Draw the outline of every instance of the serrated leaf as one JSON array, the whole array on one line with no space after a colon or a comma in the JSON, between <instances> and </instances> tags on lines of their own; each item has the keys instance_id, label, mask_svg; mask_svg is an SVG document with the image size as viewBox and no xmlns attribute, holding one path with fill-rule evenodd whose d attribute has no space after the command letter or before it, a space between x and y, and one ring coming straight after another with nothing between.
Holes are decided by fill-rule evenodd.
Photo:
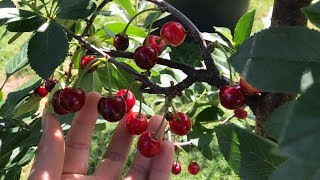
<instances>
[{"instance_id":1,"label":"serrated leaf","mask_svg":"<svg viewBox=\"0 0 320 180\"><path fill-rule=\"evenodd\" d=\"M113 2L114 2L127 11L131 18L132 17L135 15L135 10L130 0L113 0Z\"/></svg>"},{"instance_id":2,"label":"serrated leaf","mask_svg":"<svg viewBox=\"0 0 320 180\"><path fill-rule=\"evenodd\" d=\"M234 36L234 40L235 46L241 45L250 35L252 30L253 22L254 22L255 10L248 12L241 17L237 24L235 28Z\"/></svg>"},{"instance_id":3,"label":"serrated leaf","mask_svg":"<svg viewBox=\"0 0 320 180\"><path fill-rule=\"evenodd\" d=\"M319 112L320 105L320 101L318 100L318 96L320 89L320 84L316 84L311 87L304 93L299 97L292 111L289 121L283 134L280 139L279 148L280 152L285 154L310 163L320 163L320 146L318 145L320 136L320 132L318 128L320 125L319 116L320 118L320 110Z\"/></svg>"},{"instance_id":4,"label":"serrated leaf","mask_svg":"<svg viewBox=\"0 0 320 180\"><path fill-rule=\"evenodd\" d=\"M15 73L27 65L28 61L27 54L28 46L28 42L25 42L20 48L20 49L17 55L12 60L7 63L6 70L6 77L8 78Z\"/></svg>"},{"instance_id":5,"label":"serrated leaf","mask_svg":"<svg viewBox=\"0 0 320 180\"><path fill-rule=\"evenodd\" d=\"M225 125L222 125L215 127L216 137L217 135L220 150L229 164L233 169L236 174L240 176L241 179L258 179L260 180L267 179L270 175L285 159L285 158L272 154L271 150L277 146L275 144L246 130L241 128L234 124L229 124Z\"/></svg>"},{"instance_id":6,"label":"serrated leaf","mask_svg":"<svg viewBox=\"0 0 320 180\"><path fill-rule=\"evenodd\" d=\"M34 17L17 21L9 23L6 28L8 31L13 32L29 32L33 31L37 29L44 23L45 23L45 19L39 16L34 16Z\"/></svg>"},{"instance_id":7,"label":"serrated leaf","mask_svg":"<svg viewBox=\"0 0 320 180\"><path fill-rule=\"evenodd\" d=\"M9 93L5 102L1 107L0 110L0 114L3 118L4 117L9 114L6 114L13 109L14 109L15 105L20 101L33 90L38 87L41 83L42 79L40 77L36 76L25 83L10 93Z\"/></svg>"},{"instance_id":8,"label":"serrated leaf","mask_svg":"<svg viewBox=\"0 0 320 180\"><path fill-rule=\"evenodd\" d=\"M33 12L28 11L15 8L0 8L0 25L4 25L10 23L32 17L37 16L37 14Z\"/></svg>"},{"instance_id":9,"label":"serrated leaf","mask_svg":"<svg viewBox=\"0 0 320 180\"><path fill-rule=\"evenodd\" d=\"M68 41L66 35L61 26L54 22L50 22L49 26L47 28L44 32L36 32L31 38L29 42L28 49L28 56L29 62L31 66L36 72L40 76L44 79L48 79L52 75L54 71L64 60L67 55L68 47Z\"/></svg>"},{"instance_id":10,"label":"serrated leaf","mask_svg":"<svg viewBox=\"0 0 320 180\"><path fill-rule=\"evenodd\" d=\"M90 0L60 0L58 4L59 7L57 15L58 18L67 19L73 19L71 20L81 19L85 18L89 16L93 13L96 8L96 4Z\"/></svg>"},{"instance_id":11,"label":"serrated leaf","mask_svg":"<svg viewBox=\"0 0 320 180\"><path fill-rule=\"evenodd\" d=\"M203 110L197 115L195 119L196 119L196 123L205 122L212 122L217 121L219 120L219 116L223 116L224 112L219 108L216 106L212 106L208 107Z\"/></svg>"},{"instance_id":12,"label":"serrated leaf","mask_svg":"<svg viewBox=\"0 0 320 180\"><path fill-rule=\"evenodd\" d=\"M147 34L147 32L143 30L144 29L131 25L130 24L126 32L128 34L126 35L133 36L141 37L145 38ZM105 27L113 33L116 34L122 32L126 25L126 23L114 22L113 22L105 25Z\"/></svg>"},{"instance_id":13,"label":"serrated leaf","mask_svg":"<svg viewBox=\"0 0 320 180\"><path fill-rule=\"evenodd\" d=\"M316 2L316 3L310 5L306 7L302 8L302 10L307 17L311 22L312 23L318 27L320 28L320 2Z\"/></svg>"},{"instance_id":14,"label":"serrated leaf","mask_svg":"<svg viewBox=\"0 0 320 180\"><path fill-rule=\"evenodd\" d=\"M274 92L297 93L302 92L312 85L312 84L320 81L320 57L317 49L320 47L320 33L314 30L311 30L304 27L279 27L261 31L250 38L241 45L238 52L228 60L231 64L242 76L246 80L252 85L257 88L269 92Z\"/></svg>"},{"instance_id":15,"label":"serrated leaf","mask_svg":"<svg viewBox=\"0 0 320 180\"><path fill-rule=\"evenodd\" d=\"M79 88L80 87L87 93L92 91L99 92L101 93L102 89L102 85L98 74L95 70L93 73L87 73L83 75L81 80L79 84Z\"/></svg>"}]
</instances>

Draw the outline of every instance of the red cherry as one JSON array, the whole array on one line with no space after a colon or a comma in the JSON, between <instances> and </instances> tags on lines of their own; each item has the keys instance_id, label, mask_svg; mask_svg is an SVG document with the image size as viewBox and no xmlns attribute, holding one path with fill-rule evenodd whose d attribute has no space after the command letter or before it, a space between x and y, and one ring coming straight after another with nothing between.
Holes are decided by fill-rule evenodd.
<instances>
[{"instance_id":1,"label":"red cherry","mask_svg":"<svg viewBox=\"0 0 320 180\"><path fill-rule=\"evenodd\" d=\"M171 46L175 47L181 44L184 40L186 35L184 27L179 23L174 21L170 21L163 25L160 31L160 36L165 39L169 42Z\"/></svg>"},{"instance_id":2,"label":"red cherry","mask_svg":"<svg viewBox=\"0 0 320 180\"><path fill-rule=\"evenodd\" d=\"M140 114L137 112L132 112L131 114L130 112L126 119L126 127L125 125L127 132L128 132L133 135L138 135L144 132L146 129L148 125L148 123L147 119L145 115L141 113Z\"/></svg>"},{"instance_id":3,"label":"red cherry","mask_svg":"<svg viewBox=\"0 0 320 180\"><path fill-rule=\"evenodd\" d=\"M174 175L179 174L180 174L180 173L182 169L181 164L177 162L174 162L172 166L171 172L173 173L171 174L176 174Z\"/></svg>"},{"instance_id":4,"label":"red cherry","mask_svg":"<svg viewBox=\"0 0 320 180\"><path fill-rule=\"evenodd\" d=\"M241 108L234 110L234 112L235 117L236 117L240 119L245 119L246 118L248 114L247 111L242 108Z\"/></svg>"},{"instance_id":5,"label":"red cherry","mask_svg":"<svg viewBox=\"0 0 320 180\"><path fill-rule=\"evenodd\" d=\"M245 103L246 98L244 93L241 90L239 85L234 85L236 86L223 86L220 90L219 94L220 102L222 106L228 109L234 110L235 109L241 108Z\"/></svg>"},{"instance_id":6,"label":"red cherry","mask_svg":"<svg viewBox=\"0 0 320 180\"><path fill-rule=\"evenodd\" d=\"M200 171L200 167L198 163L196 162L191 162L188 166L188 172L193 175L199 174L197 173Z\"/></svg>"},{"instance_id":7,"label":"red cherry","mask_svg":"<svg viewBox=\"0 0 320 180\"><path fill-rule=\"evenodd\" d=\"M53 95L51 102L51 104L55 112L60 115L64 115L68 113L70 111L65 110L60 104L60 94L62 91L62 89L60 89L56 91Z\"/></svg>"},{"instance_id":8,"label":"red cherry","mask_svg":"<svg viewBox=\"0 0 320 180\"><path fill-rule=\"evenodd\" d=\"M180 112L177 112L177 116L180 118L175 117L172 121L169 122L169 125L172 132L178 135L182 136L188 134L190 132L192 125L190 118L184 113Z\"/></svg>"},{"instance_id":9,"label":"red cherry","mask_svg":"<svg viewBox=\"0 0 320 180\"><path fill-rule=\"evenodd\" d=\"M98 112L103 116L103 118L110 122L116 122L123 118L126 112L127 106L126 108L126 103L123 97L121 96L114 96L112 97L101 97L97 105Z\"/></svg>"},{"instance_id":10,"label":"red cherry","mask_svg":"<svg viewBox=\"0 0 320 180\"><path fill-rule=\"evenodd\" d=\"M166 43L165 39L163 39L158 36L154 35L151 35L145 39L143 43L143 45L149 45L153 47L153 48L157 50L158 54L159 54L164 50ZM147 42L148 39L148 44Z\"/></svg>"},{"instance_id":11,"label":"red cherry","mask_svg":"<svg viewBox=\"0 0 320 180\"><path fill-rule=\"evenodd\" d=\"M89 62L91 62L91 61L96 59L96 56L94 55L86 55L82 57L80 63L80 67L82 70L86 67ZM88 70L88 73L90 73L94 72L97 68L97 66L95 66L91 68Z\"/></svg>"},{"instance_id":12,"label":"red cherry","mask_svg":"<svg viewBox=\"0 0 320 180\"><path fill-rule=\"evenodd\" d=\"M46 96L48 93L44 87L40 86L38 87L34 90L34 92L35 94L42 98Z\"/></svg>"},{"instance_id":13,"label":"red cherry","mask_svg":"<svg viewBox=\"0 0 320 180\"><path fill-rule=\"evenodd\" d=\"M129 39L127 35L125 34L117 33L119 34L116 34L114 39L113 44L116 49L116 50L121 51L123 51L127 49L129 45Z\"/></svg>"},{"instance_id":14,"label":"red cherry","mask_svg":"<svg viewBox=\"0 0 320 180\"><path fill-rule=\"evenodd\" d=\"M148 157L152 157L156 155L160 152L161 148L161 141L158 137L158 139L155 139L153 138L155 134L154 132L146 131L141 134L137 143L137 147L139 151L143 156Z\"/></svg>"},{"instance_id":15,"label":"red cherry","mask_svg":"<svg viewBox=\"0 0 320 180\"><path fill-rule=\"evenodd\" d=\"M256 88L251 85L245 80L241 77L240 80L240 85L241 89L245 94L250 95L254 95L262 92L262 91Z\"/></svg>"},{"instance_id":16,"label":"red cherry","mask_svg":"<svg viewBox=\"0 0 320 180\"><path fill-rule=\"evenodd\" d=\"M127 112L128 112L132 109L135 104L136 99L134 94L129 90L127 94L127 89L122 89L120 90L116 93L116 96L120 96L124 97L124 98L126 102L127 108Z\"/></svg>"},{"instance_id":17,"label":"red cherry","mask_svg":"<svg viewBox=\"0 0 320 180\"><path fill-rule=\"evenodd\" d=\"M69 87L67 87L60 92L60 104L63 109L70 112L76 112L80 110L83 106L85 103L85 93L81 88L75 89L73 89Z\"/></svg>"},{"instance_id":18,"label":"red cherry","mask_svg":"<svg viewBox=\"0 0 320 180\"><path fill-rule=\"evenodd\" d=\"M140 69L148 70L155 66L156 62L157 64L158 53L156 49L155 49L151 46L140 46L135 50L133 58L138 67L142 68Z\"/></svg>"},{"instance_id":19,"label":"red cherry","mask_svg":"<svg viewBox=\"0 0 320 180\"><path fill-rule=\"evenodd\" d=\"M58 82L58 80L54 79L49 79L45 81L45 87L46 91L51 92L51 91L55 86Z\"/></svg>"}]
</instances>

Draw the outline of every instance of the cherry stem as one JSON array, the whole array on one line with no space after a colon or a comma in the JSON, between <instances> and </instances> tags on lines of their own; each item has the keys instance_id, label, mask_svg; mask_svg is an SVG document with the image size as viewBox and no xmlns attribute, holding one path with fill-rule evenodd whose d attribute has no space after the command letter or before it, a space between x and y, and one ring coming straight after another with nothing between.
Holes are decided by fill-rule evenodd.
<instances>
[{"instance_id":1,"label":"cherry stem","mask_svg":"<svg viewBox=\"0 0 320 180\"><path fill-rule=\"evenodd\" d=\"M125 97L125 99L128 95L129 90L131 89L133 85L137 83L137 81L134 81L134 82L130 84L126 90Z\"/></svg>"},{"instance_id":2,"label":"cherry stem","mask_svg":"<svg viewBox=\"0 0 320 180\"><path fill-rule=\"evenodd\" d=\"M140 106L138 116L139 117L142 112L142 103L143 99L142 98L142 93L140 91L139 96L140 94Z\"/></svg>"},{"instance_id":3,"label":"cherry stem","mask_svg":"<svg viewBox=\"0 0 320 180\"><path fill-rule=\"evenodd\" d=\"M156 139L158 139L158 136L160 132L160 130L165 120L165 115L167 114L169 107L168 102L166 101L168 101L166 97L165 104L165 113L164 114L161 122L153 138Z\"/></svg>"},{"instance_id":4,"label":"cherry stem","mask_svg":"<svg viewBox=\"0 0 320 180\"><path fill-rule=\"evenodd\" d=\"M146 35L147 38L146 43L147 47L149 44L149 40L152 27L159 13L158 11L157 14L153 17L152 22L150 25L149 29L148 30L147 37Z\"/></svg>"},{"instance_id":5,"label":"cherry stem","mask_svg":"<svg viewBox=\"0 0 320 180\"><path fill-rule=\"evenodd\" d=\"M109 62L106 62L107 69L108 83L109 93L109 97L112 97L112 88L111 75L111 71L110 67Z\"/></svg>"},{"instance_id":6,"label":"cherry stem","mask_svg":"<svg viewBox=\"0 0 320 180\"><path fill-rule=\"evenodd\" d=\"M121 33L122 35L126 34L126 32L129 26L133 21L136 17L145 12L150 11L160 11L160 9L156 8L149 8L151 9L146 9L141 11L134 15L126 25L124 29Z\"/></svg>"},{"instance_id":7,"label":"cherry stem","mask_svg":"<svg viewBox=\"0 0 320 180\"><path fill-rule=\"evenodd\" d=\"M8 77L6 77L6 78L2 85L1 86L0 91L1 91L8 80Z\"/></svg>"},{"instance_id":8,"label":"cherry stem","mask_svg":"<svg viewBox=\"0 0 320 180\"><path fill-rule=\"evenodd\" d=\"M178 117L177 112L171 100L170 103L170 104L176 117L177 117L177 120L180 121L181 120L179 116Z\"/></svg>"}]
</instances>

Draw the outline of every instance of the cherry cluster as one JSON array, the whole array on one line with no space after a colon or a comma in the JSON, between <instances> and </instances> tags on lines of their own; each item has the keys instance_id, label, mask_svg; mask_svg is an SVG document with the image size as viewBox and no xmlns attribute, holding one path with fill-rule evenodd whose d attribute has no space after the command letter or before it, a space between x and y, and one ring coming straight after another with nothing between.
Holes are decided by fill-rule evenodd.
<instances>
[{"instance_id":1,"label":"cherry cluster","mask_svg":"<svg viewBox=\"0 0 320 180\"><path fill-rule=\"evenodd\" d=\"M198 163L196 162L191 162L188 166L188 172L193 175L199 174L197 173L200 171L200 167ZM171 173L176 175L181 173L182 169L182 167L180 163L178 162L174 162L172 166Z\"/></svg>"},{"instance_id":2,"label":"cherry cluster","mask_svg":"<svg viewBox=\"0 0 320 180\"><path fill-rule=\"evenodd\" d=\"M56 79L49 79L44 82L44 87L43 85L38 87L34 90L34 93L38 96L42 98L46 96L47 96L48 92L52 92L51 91L58 82Z\"/></svg>"}]
</instances>

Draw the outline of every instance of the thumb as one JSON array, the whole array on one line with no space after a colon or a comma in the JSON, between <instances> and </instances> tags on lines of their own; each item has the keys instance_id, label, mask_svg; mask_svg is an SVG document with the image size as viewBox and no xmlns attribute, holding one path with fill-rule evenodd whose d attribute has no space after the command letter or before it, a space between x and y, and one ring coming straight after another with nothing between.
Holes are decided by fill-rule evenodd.
<instances>
[{"instance_id":1,"label":"thumb","mask_svg":"<svg viewBox=\"0 0 320 180\"><path fill-rule=\"evenodd\" d=\"M65 151L64 142L64 137L63 132L61 126L59 122L54 114L49 113L43 116L42 121L42 135L37 151L34 163L31 169L30 173L29 180L40 180L44 179L49 180L53 180L60 179L62 173L64 158L64 149Z\"/></svg>"}]
</instances>

